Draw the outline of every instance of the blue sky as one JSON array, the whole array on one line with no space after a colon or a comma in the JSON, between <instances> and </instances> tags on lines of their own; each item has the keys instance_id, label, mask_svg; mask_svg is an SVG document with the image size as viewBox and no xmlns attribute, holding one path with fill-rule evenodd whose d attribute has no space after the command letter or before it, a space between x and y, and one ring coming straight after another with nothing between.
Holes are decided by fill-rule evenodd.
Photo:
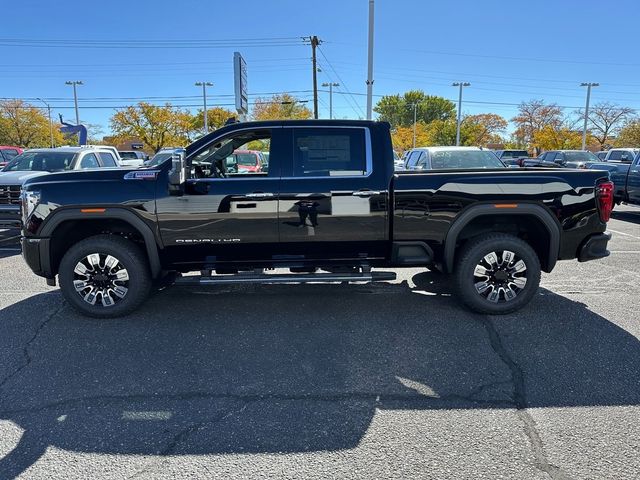
<instances>
[{"instance_id":1,"label":"blue sky","mask_svg":"<svg viewBox=\"0 0 640 480\"><path fill-rule=\"evenodd\" d=\"M5 70L0 79L0 98L45 98L51 103L55 114L62 113L69 121L74 119L71 87L64 84L65 80L84 80L79 90L81 120L102 125L106 134L113 107L128 105L144 98L160 103L167 100L195 111L201 103L201 91L192 83L203 80L215 83L209 90L209 104L233 107L232 53L238 49L247 60L249 92L252 96L288 91L311 101L310 48L298 38L317 34L323 41L319 55L319 82L341 82L334 95L334 117L359 118L365 114L368 0L271 0L201 1L183 0L76 2L65 5L47 0L22 0L3 7L5 22L0 38L0 53ZM450 82L461 80L473 83L465 89L463 113L493 112L511 118L519 102L537 97L572 109L584 105L584 90L578 83L592 81L601 83L592 93L593 102L608 100L640 110L640 63L637 53L636 29L633 22L640 12L638 1L616 0L605 2L591 0L481 1L376 0L374 95L384 95L416 89L455 100L458 93ZM328 93L320 92L320 117L328 117ZM148 41L180 41L180 48L171 48ZM122 48L104 48L100 41L121 41ZM52 39L65 46L52 46Z\"/></svg>"}]
</instances>

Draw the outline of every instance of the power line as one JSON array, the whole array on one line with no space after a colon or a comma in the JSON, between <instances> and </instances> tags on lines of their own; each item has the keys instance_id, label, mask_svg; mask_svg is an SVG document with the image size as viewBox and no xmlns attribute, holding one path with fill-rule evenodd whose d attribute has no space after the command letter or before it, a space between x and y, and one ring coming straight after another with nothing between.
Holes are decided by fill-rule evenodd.
<instances>
[{"instance_id":1,"label":"power line","mask_svg":"<svg viewBox=\"0 0 640 480\"><path fill-rule=\"evenodd\" d=\"M363 119L366 115L351 93L346 83L340 76L327 57L322 49L318 46L318 52L319 50L322 56L336 76L339 82L342 86L346 93L350 95L359 111ZM358 114L358 112L355 113Z\"/></svg>"}]
</instances>

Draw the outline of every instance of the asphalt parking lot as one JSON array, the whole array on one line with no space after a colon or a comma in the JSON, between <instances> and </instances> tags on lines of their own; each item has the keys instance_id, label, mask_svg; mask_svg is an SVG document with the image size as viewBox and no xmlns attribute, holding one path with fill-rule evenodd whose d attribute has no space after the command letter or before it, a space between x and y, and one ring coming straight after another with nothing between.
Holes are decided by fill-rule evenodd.
<instances>
[{"instance_id":1,"label":"asphalt parking lot","mask_svg":"<svg viewBox=\"0 0 640 480\"><path fill-rule=\"evenodd\" d=\"M104 321L81 318L66 305L56 288L50 288L24 266L11 231L0 234L0 478L53 478L439 478L598 479L638 478L640 467L640 209L621 206L610 223L612 256L600 262L561 262L552 274L544 276L539 295L520 313L502 317L479 316L460 308L443 278L423 270L399 270L397 282L371 285L282 285L168 289L158 293L133 317Z\"/></svg>"}]
</instances>

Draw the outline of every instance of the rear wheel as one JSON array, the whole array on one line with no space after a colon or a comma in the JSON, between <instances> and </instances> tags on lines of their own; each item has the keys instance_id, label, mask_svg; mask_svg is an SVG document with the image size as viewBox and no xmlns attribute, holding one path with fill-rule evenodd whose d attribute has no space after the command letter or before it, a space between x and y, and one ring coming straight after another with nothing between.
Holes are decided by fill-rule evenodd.
<instances>
[{"instance_id":1,"label":"rear wheel","mask_svg":"<svg viewBox=\"0 0 640 480\"><path fill-rule=\"evenodd\" d=\"M474 311L487 314L504 314L513 312L525 306L535 295L539 286L541 270L539 259L529 244L514 236L506 234L488 234L468 241L458 259L455 274L458 293L463 302Z\"/></svg>"},{"instance_id":2,"label":"rear wheel","mask_svg":"<svg viewBox=\"0 0 640 480\"><path fill-rule=\"evenodd\" d=\"M81 241L70 248L64 256L59 267L59 280L61 290L65 298L75 309L88 316L99 318L111 318L127 315L139 307L148 296L151 285L149 269L144 253L137 245L130 241L114 235L98 235Z\"/></svg>"}]
</instances>

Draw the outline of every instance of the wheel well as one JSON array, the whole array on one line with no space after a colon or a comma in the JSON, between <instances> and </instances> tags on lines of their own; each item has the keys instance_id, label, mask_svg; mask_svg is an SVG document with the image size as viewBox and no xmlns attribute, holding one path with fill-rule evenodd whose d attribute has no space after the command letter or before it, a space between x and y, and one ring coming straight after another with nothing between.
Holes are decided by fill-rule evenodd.
<instances>
[{"instance_id":1,"label":"wheel well","mask_svg":"<svg viewBox=\"0 0 640 480\"><path fill-rule=\"evenodd\" d=\"M549 231L542 221L533 215L525 215L484 215L476 217L464 226L457 236L456 240L454 264L461 249L468 240L474 237L488 233L504 233L513 235L527 242L533 249L539 258L543 271L550 271L549 267L551 258L549 258L550 250L551 235Z\"/></svg>"},{"instance_id":2,"label":"wheel well","mask_svg":"<svg viewBox=\"0 0 640 480\"><path fill-rule=\"evenodd\" d=\"M90 219L66 220L59 224L51 234L50 254L51 260L51 267L54 275L57 274L59 266L63 256L71 246L84 239L95 235L104 234L111 234L120 236L129 240L137 244L145 251L145 243L143 237L137 229L127 222L123 220L115 218L108 218L106 219Z\"/></svg>"}]
</instances>

